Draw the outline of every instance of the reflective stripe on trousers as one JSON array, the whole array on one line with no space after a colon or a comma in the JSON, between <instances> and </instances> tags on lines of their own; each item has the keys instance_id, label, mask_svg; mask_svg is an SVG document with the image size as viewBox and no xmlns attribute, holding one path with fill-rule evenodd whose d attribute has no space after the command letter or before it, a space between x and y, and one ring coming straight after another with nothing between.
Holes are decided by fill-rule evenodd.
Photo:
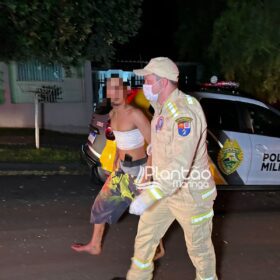
<instances>
[{"instance_id":1,"label":"reflective stripe on trousers","mask_svg":"<svg viewBox=\"0 0 280 280\"><path fill-rule=\"evenodd\" d=\"M211 196L216 190L216 188L212 188L211 190L208 190L202 193L202 199L204 200Z\"/></svg>"},{"instance_id":2,"label":"reflective stripe on trousers","mask_svg":"<svg viewBox=\"0 0 280 280\"><path fill-rule=\"evenodd\" d=\"M199 224L213 217L214 216L214 212L213 210L209 210L211 211L195 216L191 217L191 223L194 224Z\"/></svg>"},{"instance_id":3,"label":"reflective stripe on trousers","mask_svg":"<svg viewBox=\"0 0 280 280\"><path fill-rule=\"evenodd\" d=\"M199 276L198 275L197 280L214 280L218 278L212 277L204 278Z\"/></svg>"},{"instance_id":4,"label":"reflective stripe on trousers","mask_svg":"<svg viewBox=\"0 0 280 280\"><path fill-rule=\"evenodd\" d=\"M143 270L148 269L150 268L152 263L150 262L143 262L138 259L134 257L133 259L132 257L132 261L139 269Z\"/></svg>"}]
</instances>

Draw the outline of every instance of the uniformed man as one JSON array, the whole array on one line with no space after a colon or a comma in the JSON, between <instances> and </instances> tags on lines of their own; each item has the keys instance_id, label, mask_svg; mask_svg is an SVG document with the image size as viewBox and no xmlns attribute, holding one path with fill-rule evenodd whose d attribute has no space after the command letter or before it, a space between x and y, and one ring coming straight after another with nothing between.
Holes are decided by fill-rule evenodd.
<instances>
[{"instance_id":1,"label":"uniformed man","mask_svg":"<svg viewBox=\"0 0 280 280\"><path fill-rule=\"evenodd\" d=\"M196 99L180 91L177 87L179 72L175 63L166 57L152 58L144 69L133 70L137 75L144 76L145 82L143 89L146 96L150 100L155 112L151 125L152 132L151 134L152 166L146 169L147 174L152 171L153 177L153 182L143 184L143 192L132 202L129 212L141 216L138 227L138 231L135 242L135 249L131 267L127 275L127 280L147 280L152 279L153 267L153 256L160 240L175 219L179 222L184 231L185 239L189 255L196 270L196 280L217 280L216 272L215 254L211 238L213 211L213 203L216 196L216 187L209 170L206 140L207 128L204 114L200 105Z\"/></svg>"}]
</instances>

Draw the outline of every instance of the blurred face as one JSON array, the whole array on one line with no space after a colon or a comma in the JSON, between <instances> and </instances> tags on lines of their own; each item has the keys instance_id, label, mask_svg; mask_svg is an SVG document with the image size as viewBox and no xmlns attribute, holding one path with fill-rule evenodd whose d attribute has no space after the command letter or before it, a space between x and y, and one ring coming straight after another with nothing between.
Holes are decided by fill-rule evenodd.
<instances>
[{"instance_id":1,"label":"blurred face","mask_svg":"<svg viewBox=\"0 0 280 280\"><path fill-rule=\"evenodd\" d=\"M123 85L123 80L120 78L109 78L108 80L107 78L106 87L107 89L106 94L107 98L110 98L112 107L116 107L120 105L125 104L126 92L126 86Z\"/></svg>"}]
</instances>

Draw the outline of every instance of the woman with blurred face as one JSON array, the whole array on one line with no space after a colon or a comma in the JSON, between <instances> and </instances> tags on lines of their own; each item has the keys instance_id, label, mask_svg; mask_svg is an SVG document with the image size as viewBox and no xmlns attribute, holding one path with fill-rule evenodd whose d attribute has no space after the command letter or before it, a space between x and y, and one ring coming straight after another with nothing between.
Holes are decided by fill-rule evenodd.
<instances>
[{"instance_id":1,"label":"woman with blurred face","mask_svg":"<svg viewBox=\"0 0 280 280\"><path fill-rule=\"evenodd\" d=\"M112 129L114 133L117 145L117 150L114 165L114 172L109 176L95 200L92 208L90 221L93 225L93 232L91 240L86 244L78 244L76 243L71 246L73 250L80 252L86 252L95 255L101 254L102 240L106 223L111 224L116 223L129 206L134 199L140 192L134 184L135 180L142 182L144 176L140 176L140 171L146 164L150 165L151 161L151 157L146 155L145 142L150 145L151 137L151 132L150 123L142 111L126 103L127 91L127 87L123 82L121 78L109 78L106 83L106 95L111 101L112 109L109 114ZM161 243L154 259L161 257L165 253Z\"/></svg>"}]
</instances>

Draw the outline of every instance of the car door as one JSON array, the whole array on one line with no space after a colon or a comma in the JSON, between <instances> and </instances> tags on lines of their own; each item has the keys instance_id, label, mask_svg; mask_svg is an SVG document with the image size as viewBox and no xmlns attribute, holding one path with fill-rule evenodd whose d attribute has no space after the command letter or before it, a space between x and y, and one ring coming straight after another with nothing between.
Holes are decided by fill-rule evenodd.
<instances>
[{"instance_id":1,"label":"car door","mask_svg":"<svg viewBox=\"0 0 280 280\"><path fill-rule=\"evenodd\" d=\"M280 185L280 115L278 111L253 104L246 104L246 108L248 113L248 116L252 124L253 129L253 133L250 134L250 138L252 145L252 161L248 178L248 184L255 185Z\"/></svg>"},{"instance_id":2,"label":"car door","mask_svg":"<svg viewBox=\"0 0 280 280\"><path fill-rule=\"evenodd\" d=\"M214 177L217 184L227 184L232 186L237 185L245 185L247 182L251 159L251 142L248 134L243 132L241 128L242 119L238 109L238 102L235 100L228 100L209 98L202 98L200 102L203 108L206 118L208 127L208 152L211 160L215 167L216 172Z\"/></svg>"}]
</instances>

